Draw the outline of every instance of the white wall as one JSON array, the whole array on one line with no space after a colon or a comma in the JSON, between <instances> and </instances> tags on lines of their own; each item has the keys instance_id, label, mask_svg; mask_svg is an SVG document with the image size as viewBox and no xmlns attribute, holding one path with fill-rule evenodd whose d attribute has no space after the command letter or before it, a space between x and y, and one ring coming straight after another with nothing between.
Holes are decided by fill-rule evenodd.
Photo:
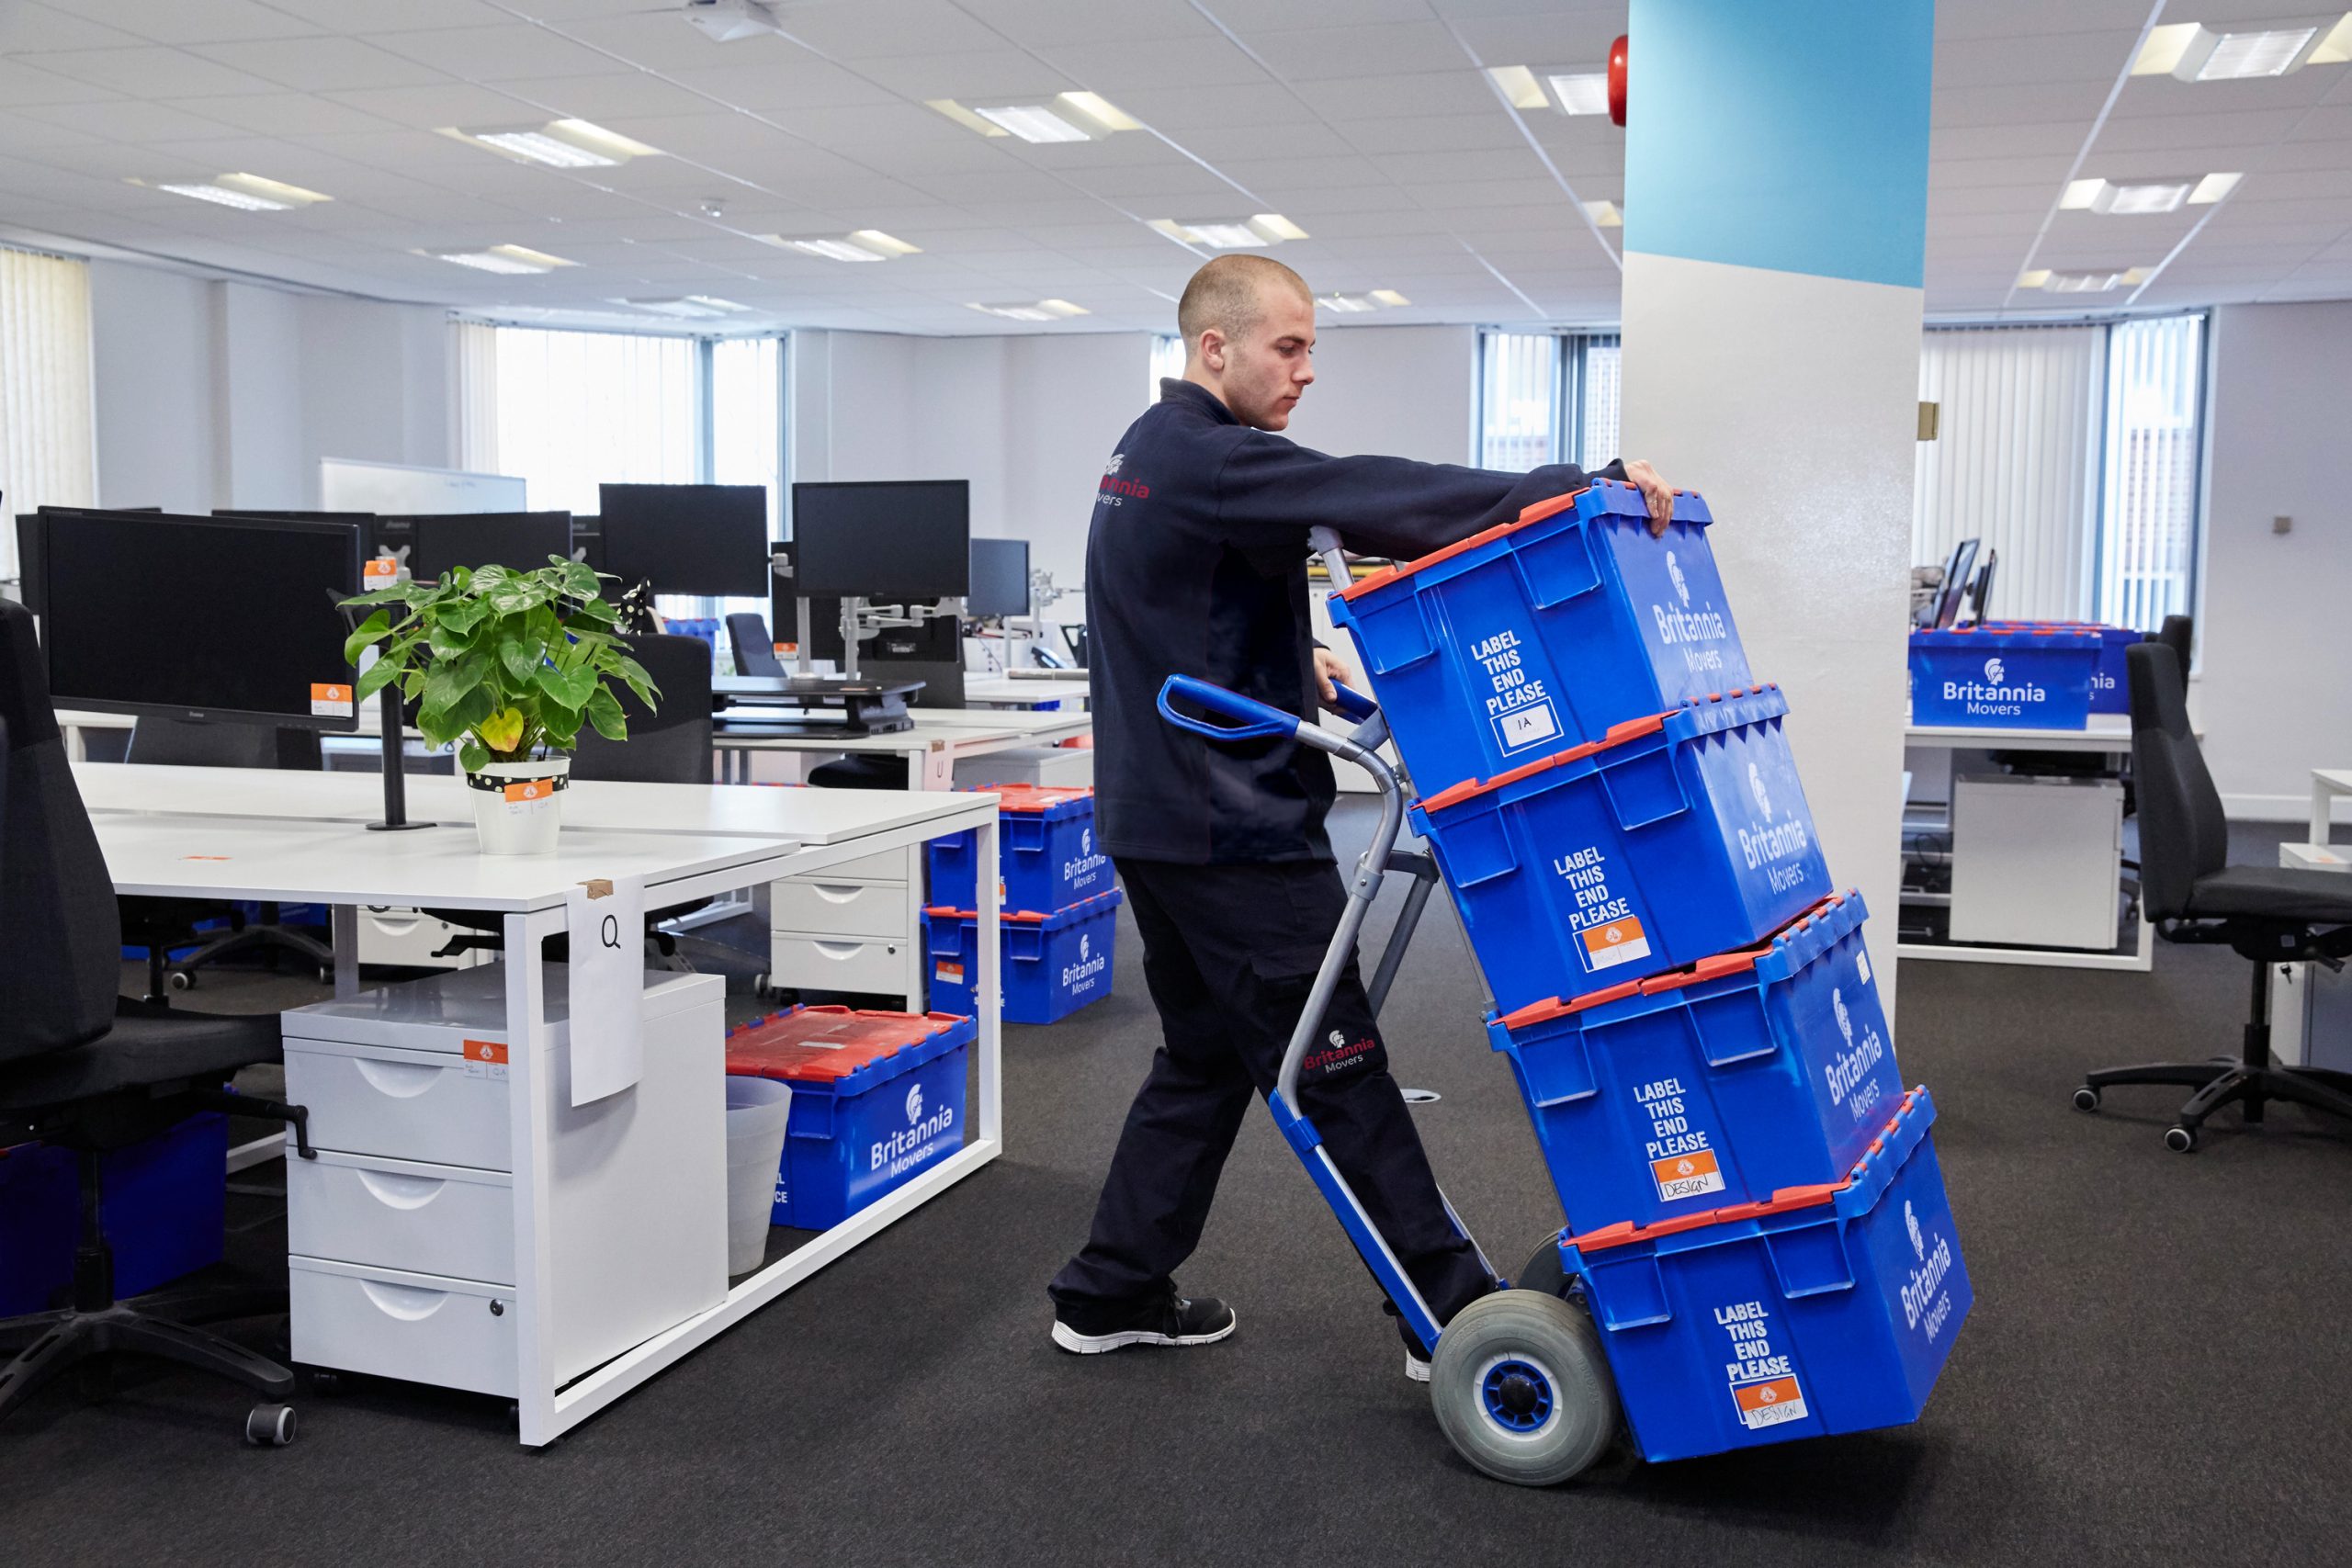
<instances>
[{"instance_id":1,"label":"white wall","mask_svg":"<svg viewBox=\"0 0 2352 1568\"><path fill-rule=\"evenodd\" d=\"M317 506L318 458L334 456L435 466L453 466L451 342L444 310L300 294L244 283L205 279L127 263L96 260L91 265L95 412L100 505L153 505L198 513L217 506Z\"/></svg>"},{"instance_id":2,"label":"white wall","mask_svg":"<svg viewBox=\"0 0 2352 1568\"><path fill-rule=\"evenodd\" d=\"M1314 356L1317 379L1298 404L1286 434L1305 446L1337 456L1377 454L1460 465L1474 460L1477 392L1477 329L1468 326L1319 327Z\"/></svg>"},{"instance_id":3,"label":"white wall","mask_svg":"<svg viewBox=\"0 0 2352 1568\"><path fill-rule=\"evenodd\" d=\"M2352 766L2352 663L2342 637L2352 615L2352 302L2222 306L2215 313L2209 376L2211 392L2204 571L2199 619L2198 705L2209 768L2233 815L2300 820L2308 811L2311 768ZM2292 517L2290 533L2275 535L2272 518Z\"/></svg>"}]
</instances>

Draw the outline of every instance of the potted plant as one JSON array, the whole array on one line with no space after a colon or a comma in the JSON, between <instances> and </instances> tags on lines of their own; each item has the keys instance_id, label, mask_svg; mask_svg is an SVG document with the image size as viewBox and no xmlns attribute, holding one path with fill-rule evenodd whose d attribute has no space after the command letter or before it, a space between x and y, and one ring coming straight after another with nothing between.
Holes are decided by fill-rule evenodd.
<instances>
[{"instance_id":1,"label":"potted plant","mask_svg":"<svg viewBox=\"0 0 2352 1568\"><path fill-rule=\"evenodd\" d=\"M650 707L658 693L649 675L626 651L614 607L600 596L597 572L586 565L550 556L548 567L524 571L495 565L449 570L436 584L404 581L344 602L372 610L346 641L345 658L356 664L370 646L378 655L357 679L355 696L361 702L396 681L404 696L419 701L416 725L429 745L457 744L458 762L469 786L481 850L487 853L546 853L554 851L571 749L583 723L612 740L626 739L627 721L611 682L622 682Z\"/></svg>"}]
</instances>

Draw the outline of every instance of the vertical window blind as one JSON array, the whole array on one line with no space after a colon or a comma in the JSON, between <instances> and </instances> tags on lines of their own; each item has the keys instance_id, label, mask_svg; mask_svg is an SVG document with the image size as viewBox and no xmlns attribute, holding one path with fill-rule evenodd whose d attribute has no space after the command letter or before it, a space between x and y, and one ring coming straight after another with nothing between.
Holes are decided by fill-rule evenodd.
<instances>
[{"instance_id":1,"label":"vertical window blind","mask_svg":"<svg viewBox=\"0 0 2352 1568\"><path fill-rule=\"evenodd\" d=\"M1480 338L1480 431L1476 460L1481 467L1521 472L1546 463L1575 462L1590 469L1617 456L1620 408L1621 340L1614 334L1487 332Z\"/></svg>"},{"instance_id":2,"label":"vertical window blind","mask_svg":"<svg viewBox=\"0 0 2352 1568\"><path fill-rule=\"evenodd\" d=\"M473 431L484 400L494 410L494 460L491 470L526 479L529 507L595 514L601 482L692 483L698 479L697 403L700 374L695 340L680 337L494 327L493 375L486 386L469 379L461 400L461 430ZM470 367L475 356L464 353L460 364ZM478 456L469 450L464 459L472 468Z\"/></svg>"},{"instance_id":3,"label":"vertical window blind","mask_svg":"<svg viewBox=\"0 0 2352 1568\"><path fill-rule=\"evenodd\" d=\"M1999 556L1988 607L1995 615L2017 618L2080 618L2088 611L2090 575L2095 557L2106 329L2096 326L1930 330L1923 335L1918 397L1940 406L1938 438L1917 445L1913 558L1917 563L1944 562L1957 541L1973 537Z\"/></svg>"},{"instance_id":4,"label":"vertical window blind","mask_svg":"<svg viewBox=\"0 0 2352 1568\"><path fill-rule=\"evenodd\" d=\"M2103 504L2097 572L2097 619L2132 627L2155 630L2166 615L2189 613L2197 553L2203 317L2186 316L2134 321L2113 326L2109 340Z\"/></svg>"},{"instance_id":5,"label":"vertical window blind","mask_svg":"<svg viewBox=\"0 0 2352 1568\"><path fill-rule=\"evenodd\" d=\"M0 506L7 516L43 505L90 505L95 500L93 379L87 263L0 247ZM17 576L15 527L0 525L0 579Z\"/></svg>"}]
</instances>

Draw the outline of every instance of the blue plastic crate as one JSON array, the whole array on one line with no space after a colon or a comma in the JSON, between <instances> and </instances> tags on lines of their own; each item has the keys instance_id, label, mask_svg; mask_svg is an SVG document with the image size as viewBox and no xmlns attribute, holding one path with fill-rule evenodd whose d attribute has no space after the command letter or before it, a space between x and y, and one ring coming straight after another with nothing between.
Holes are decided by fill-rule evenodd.
<instances>
[{"instance_id":1,"label":"blue plastic crate","mask_svg":"<svg viewBox=\"0 0 2352 1568\"><path fill-rule=\"evenodd\" d=\"M1904 1089L1862 936L1866 909L1858 892L1827 899L1764 946L1707 959L1690 968L1487 1021L1491 1045L1510 1060L1568 1221L1580 1228L1623 1221L1644 1224L1736 1202L1764 1201L1781 1189L1837 1179L1860 1158Z\"/></svg>"},{"instance_id":2,"label":"blue plastic crate","mask_svg":"<svg viewBox=\"0 0 2352 1568\"><path fill-rule=\"evenodd\" d=\"M1564 1001L1759 942L1834 891L1781 726L1788 705L1775 687L1730 694L1620 727L1610 738L1479 784L1442 792L1413 808L1414 828L1429 837L1500 1013L1552 998Z\"/></svg>"},{"instance_id":3,"label":"blue plastic crate","mask_svg":"<svg viewBox=\"0 0 2352 1568\"><path fill-rule=\"evenodd\" d=\"M1111 858L1095 845L1093 831L1093 795L1091 788L1010 784L987 786L999 796L999 867L1002 906L1008 909L1051 913L1101 895L1114 885ZM976 832L968 831L929 840L926 848L930 899L933 904L959 908L976 908Z\"/></svg>"},{"instance_id":4,"label":"blue plastic crate","mask_svg":"<svg viewBox=\"0 0 2352 1568\"><path fill-rule=\"evenodd\" d=\"M1332 622L1352 632L1406 764L1426 790L1481 779L1601 738L1618 723L1751 683L1750 672L1706 536L1712 517L1698 495L1679 493L1665 536L1651 537L1645 501L1631 484L1597 479L1588 490L1527 509L1518 521L1355 584L1328 601Z\"/></svg>"},{"instance_id":5,"label":"blue plastic crate","mask_svg":"<svg viewBox=\"0 0 2352 1568\"><path fill-rule=\"evenodd\" d=\"M2103 639L2094 631L2076 627L2043 626L2005 628L1991 626L1946 631L1916 630L1910 636L1911 716L1914 725L1996 728L2009 728L2084 729L2090 710L2093 682L2101 659Z\"/></svg>"},{"instance_id":6,"label":"blue plastic crate","mask_svg":"<svg viewBox=\"0 0 2352 1568\"><path fill-rule=\"evenodd\" d=\"M1795 1190L1773 1201L1640 1228L1624 1224L1564 1240L1563 1264L1582 1280L1639 1452L1651 1461L1691 1457L1784 1440L1902 1425L1918 1417L1973 1301L1928 1130L1935 1109L1924 1088L1912 1091L1860 1166L1838 1186Z\"/></svg>"},{"instance_id":7,"label":"blue plastic crate","mask_svg":"<svg viewBox=\"0 0 2352 1568\"><path fill-rule=\"evenodd\" d=\"M1010 1022L1049 1024L1112 994L1120 890L1114 887L1092 898L1056 912L1017 911L1001 917L1002 1017ZM972 979L978 969L978 919L976 911L934 906L923 911L932 1006L948 1011L975 1011Z\"/></svg>"},{"instance_id":8,"label":"blue plastic crate","mask_svg":"<svg viewBox=\"0 0 2352 1568\"><path fill-rule=\"evenodd\" d=\"M2150 636L2137 629L2085 622L1991 621L1984 624L1984 629L2007 631L2048 627L2089 633L2099 637L2098 658L2090 684L2089 714L2128 714L2129 701L2126 650Z\"/></svg>"},{"instance_id":9,"label":"blue plastic crate","mask_svg":"<svg viewBox=\"0 0 2352 1568\"><path fill-rule=\"evenodd\" d=\"M116 1293L124 1299L151 1291L221 1259L225 1245L227 1118L218 1112L199 1112L150 1139L102 1155L101 1224L113 1256ZM70 1286L80 1223L78 1163L71 1150L30 1143L0 1153L0 1316L45 1309L53 1294Z\"/></svg>"},{"instance_id":10,"label":"blue plastic crate","mask_svg":"<svg viewBox=\"0 0 2352 1568\"><path fill-rule=\"evenodd\" d=\"M787 1081L792 1091L785 1149L780 1162L772 1224L823 1230L862 1210L964 1145L967 1054L977 1030L972 1018L854 1011L842 1008L802 1008L771 1018L756 1019L729 1033L729 1072Z\"/></svg>"}]
</instances>

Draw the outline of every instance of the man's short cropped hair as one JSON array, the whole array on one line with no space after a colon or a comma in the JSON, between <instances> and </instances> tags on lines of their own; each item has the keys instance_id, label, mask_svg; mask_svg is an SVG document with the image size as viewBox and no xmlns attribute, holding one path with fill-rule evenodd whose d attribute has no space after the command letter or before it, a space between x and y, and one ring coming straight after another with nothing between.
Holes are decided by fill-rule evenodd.
<instances>
[{"instance_id":1,"label":"man's short cropped hair","mask_svg":"<svg viewBox=\"0 0 2352 1568\"><path fill-rule=\"evenodd\" d=\"M1261 315L1261 289L1277 281L1294 289L1304 299L1312 299L1305 280L1292 268L1269 257L1249 254L1230 254L1213 258L1197 270L1185 288L1178 305L1178 325L1188 353L1196 352L1201 333L1211 327L1219 330L1229 342L1245 336Z\"/></svg>"}]
</instances>

